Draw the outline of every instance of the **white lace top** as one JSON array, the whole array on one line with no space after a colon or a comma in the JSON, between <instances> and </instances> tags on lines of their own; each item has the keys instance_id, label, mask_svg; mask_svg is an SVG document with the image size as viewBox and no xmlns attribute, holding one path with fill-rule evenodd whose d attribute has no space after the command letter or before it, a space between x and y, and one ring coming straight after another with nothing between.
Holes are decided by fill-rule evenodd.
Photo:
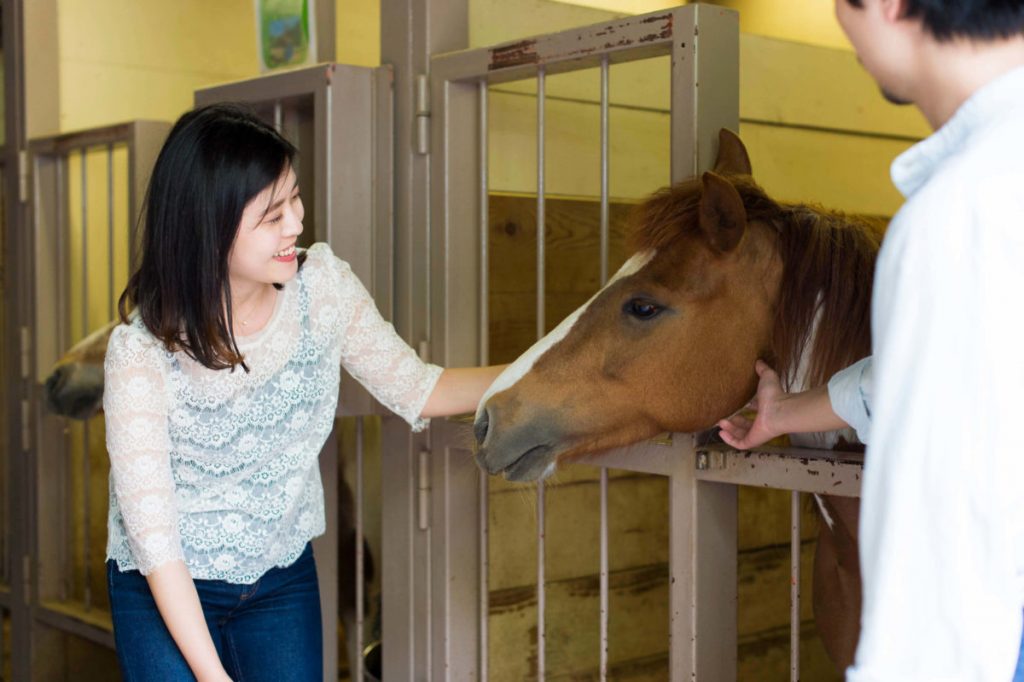
<instances>
[{"instance_id":1,"label":"white lace top","mask_svg":"<svg viewBox=\"0 0 1024 682\"><path fill-rule=\"evenodd\" d=\"M106 354L104 403L107 445L111 463L107 558L115 560L122 571L137 569L146 574L168 560L183 559L194 578L251 584L273 566L286 566L296 560L309 540L324 532L324 502L317 457L332 428L337 403L341 364L386 406L418 429L426 424L419 416L443 369L423 362L380 315L370 296L346 263L336 258L325 243L309 248L306 263L278 294L273 315L260 332L236 339L251 371L209 370L181 352L169 353L136 316L113 331Z\"/></svg>"}]
</instances>

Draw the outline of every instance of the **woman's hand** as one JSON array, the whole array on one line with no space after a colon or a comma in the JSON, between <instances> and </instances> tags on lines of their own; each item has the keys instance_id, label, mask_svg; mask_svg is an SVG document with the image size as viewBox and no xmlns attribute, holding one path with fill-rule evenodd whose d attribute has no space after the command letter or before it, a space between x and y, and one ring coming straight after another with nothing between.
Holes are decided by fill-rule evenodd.
<instances>
[{"instance_id":1,"label":"woman's hand","mask_svg":"<svg viewBox=\"0 0 1024 682\"><path fill-rule=\"evenodd\" d=\"M754 398L746 408L758 411L753 422L739 413L718 422L721 437L728 445L741 450L747 450L758 446L787 432L779 429L778 418L781 404L788 395L783 391L778 374L759 358L754 366L759 378L759 384Z\"/></svg>"}]
</instances>

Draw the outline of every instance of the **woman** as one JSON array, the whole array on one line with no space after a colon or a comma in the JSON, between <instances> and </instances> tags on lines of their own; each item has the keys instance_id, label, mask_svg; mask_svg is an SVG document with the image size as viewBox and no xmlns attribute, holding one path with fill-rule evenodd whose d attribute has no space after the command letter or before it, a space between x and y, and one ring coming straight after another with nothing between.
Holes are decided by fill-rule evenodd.
<instances>
[{"instance_id":1,"label":"woman","mask_svg":"<svg viewBox=\"0 0 1024 682\"><path fill-rule=\"evenodd\" d=\"M215 105L187 113L174 126L156 162L150 182L141 263L120 299L121 324L112 334L106 355L104 404L111 475L108 549L108 577L117 654L125 679L310 680L322 677L320 602L310 540L324 531L324 502L317 457L332 428L342 364L385 405L420 430L428 417L470 412L501 368L446 370L422 362L383 319L350 268L321 243L304 252L296 247L304 212L293 166L296 148L248 111L233 105Z\"/></svg>"}]
</instances>

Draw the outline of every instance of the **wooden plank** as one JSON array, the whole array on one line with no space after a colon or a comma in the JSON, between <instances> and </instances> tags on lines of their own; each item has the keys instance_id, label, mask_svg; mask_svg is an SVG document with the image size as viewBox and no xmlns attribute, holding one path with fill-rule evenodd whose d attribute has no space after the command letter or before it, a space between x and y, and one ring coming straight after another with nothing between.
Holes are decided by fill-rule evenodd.
<instances>
[{"instance_id":1,"label":"wooden plank","mask_svg":"<svg viewBox=\"0 0 1024 682\"><path fill-rule=\"evenodd\" d=\"M739 679L756 680L783 679L788 666L788 546L742 553L739 558ZM611 572L610 581L610 666L621 675L646 674L667 664L667 564L658 564ZM599 577L595 574L548 582L546 595L547 669L552 679L588 679L596 669L598 640ZM490 598L490 677L497 680L525 679L531 675L535 661L536 587L528 585L491 591ZM821 650L807 598L802 605L802 641L805 658L804 679L832 679L835 672ZM809 595L814 543L805 543L802 549L804 593Z\"/></svg>"}]
</instances>

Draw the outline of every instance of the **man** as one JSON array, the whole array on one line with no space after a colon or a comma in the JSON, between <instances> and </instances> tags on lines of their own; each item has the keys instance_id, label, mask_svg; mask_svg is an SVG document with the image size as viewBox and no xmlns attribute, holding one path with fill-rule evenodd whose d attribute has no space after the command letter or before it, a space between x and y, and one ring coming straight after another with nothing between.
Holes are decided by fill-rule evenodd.
<instances>
[{"instance_id":1,"label":"man","mask_svg":"<svg viewBox=\"0 0 1024 682\"><path fill-rule=\"evenodd\" d=\"M863 584L862 629L854 665L846 671L849 682L949 680L1024 680L1021 641L1024 606L1024 450L1019 433L1024 423L1024 197L1024 0L836 0L836 13L859 58L890 101L915 104L937 132L896 159L891 177L908 200L891 224L877 263L872 322L874 356L835 376L827 389L786 396L769 367L759 362L758 418L751 424L739 416L721 422L724 440L739 447L751 447L779 433L825 430L851 423L868 443L860 522L860 543Z\"/></svg>"}]
</instances>

